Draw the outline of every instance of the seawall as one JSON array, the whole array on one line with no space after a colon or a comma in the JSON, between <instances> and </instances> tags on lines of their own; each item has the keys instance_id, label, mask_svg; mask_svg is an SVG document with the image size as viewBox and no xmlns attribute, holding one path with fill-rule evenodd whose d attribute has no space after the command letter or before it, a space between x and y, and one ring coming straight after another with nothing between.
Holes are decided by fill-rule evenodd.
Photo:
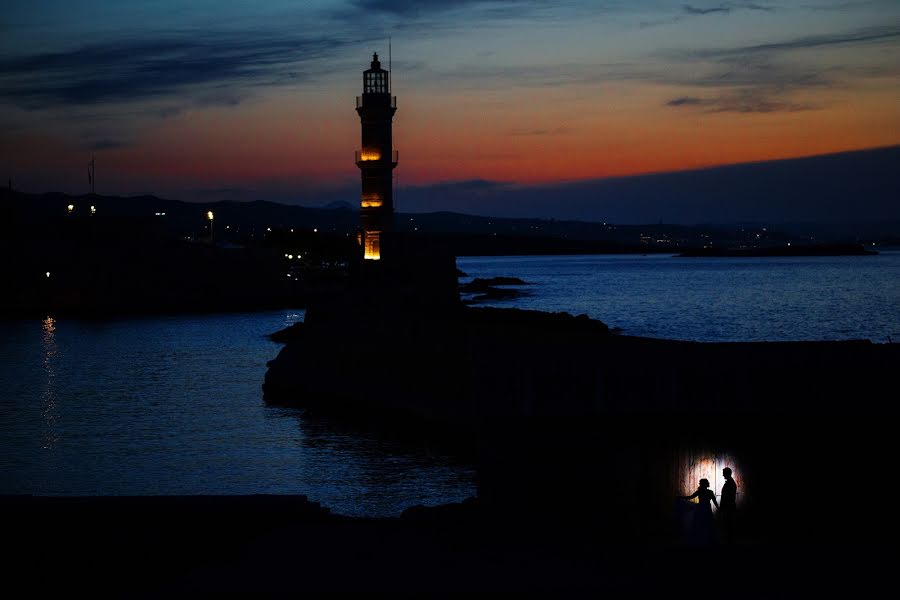
<instances>
[{"instance_id":1,"label":"seawall","mask_svg":"<svg viewBox=\"0 0 900 600\"><path fill-rule=\"evenodd\" d=\"M740 473L741 512L745 532L798 539L868 539L897 524L896 516L847 511L848 496L880 485L881 469L895 454L892 443L900 346L865 342L696 343L612 335L603 323L583 317L528 311L464 307L448 302L438 310L428 301L396 303L376 285L371 291L308 313L307 322L284 334L286 345L270 364L265 383L266 399L355 418L386 420L412 428L433 427L463 449L477 454L481 503L542 516L565 515L616 536L656 538L671 535L671 498L692 492L699 476L712 477L727 463Z\"/></svg>"}]
</instances>

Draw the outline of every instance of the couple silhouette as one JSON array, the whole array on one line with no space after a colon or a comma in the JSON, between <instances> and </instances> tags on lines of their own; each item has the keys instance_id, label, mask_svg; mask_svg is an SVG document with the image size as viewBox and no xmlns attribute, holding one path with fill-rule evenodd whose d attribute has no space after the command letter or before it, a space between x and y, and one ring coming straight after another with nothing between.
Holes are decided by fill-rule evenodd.
<instances>
[{"instance_id":1,"label":"couple silhouette","mask_svg":"<svg viewBox=\"0 0 900 600\"><path fill-rule=\"evenodd\" d=\"M690 531L690 539L697 543L714 543L717 538L711 503L716 506L721 521L723 537L726 542L731 542L734 534L734 523L736 508L736 484L732 477L732 469L725 467L722 472L725 479L721 493L721 504L717 502L715 494L710 488L709 480L702 478L697 489L691 496L680 496L679 498L686 500L698 498L698 503L694 511Z\"/></svg>"}]
</instances>

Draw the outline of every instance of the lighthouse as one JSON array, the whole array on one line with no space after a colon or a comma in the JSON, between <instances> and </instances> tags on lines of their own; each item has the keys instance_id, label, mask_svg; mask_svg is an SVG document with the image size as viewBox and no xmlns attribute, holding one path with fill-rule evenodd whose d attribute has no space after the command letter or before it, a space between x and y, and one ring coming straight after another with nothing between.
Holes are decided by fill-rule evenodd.
<instances>
[{"instance_id":1,"label":"lighthouse","mask_svg":"<svg viewBox=\"0 0 900 600\"><path fill-rule=\"evenodd\" d=\"M391 96L389 71L382 68L376 52L369 69L363 72L363 94L356 97L356 109L361 121L361 148L355 152L355 161L361 172L361 230L360 239L366 260L380 260L382 235L390 229L393 216L392 171L397 166L398 156L392 145L392 121L396 108L396 97Z\"/></svg>"}]
</instances>

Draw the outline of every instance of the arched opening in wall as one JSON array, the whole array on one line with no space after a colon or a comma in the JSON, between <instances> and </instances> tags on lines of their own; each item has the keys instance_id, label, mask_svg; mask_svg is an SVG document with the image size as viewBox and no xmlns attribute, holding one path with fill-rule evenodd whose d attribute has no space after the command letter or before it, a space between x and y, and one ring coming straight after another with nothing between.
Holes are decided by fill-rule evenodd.
<instances>
[{"instance_id":1,"label":"arched opening in wall","mask_svg":"<svg viewBox=\"0 0 900 600\"><path fill-rule=\"evenodd\" d=\"M674 459L669 465L669 485L674 503L672 515L676 535L681 539L693 544L713 544L721 542L732 542L738 537L747 513L750 486L745 461L733 451L699 446L679 448L674 454ZM726 475L726 470L730 471L731 483ZM710 492L715 499L715 503L710 500ZM684 499L696 495L693 499Z\"/></svg>"},{"instance_id":2,"label":"arched opening in wall","mask_svg":"<svg viewBox=\"0 0 900 600\"><path fill-rule=\"evenodd\" d=\"M369 231L364 233L364 259L369 260L380 260L380 231Z\"/></svg>"},{"instance_id":3,"label":"arched opening in wall","mask_svg":"<svg viewBox=\"0 0 900 600\"><path fill-rule=\"evenodd\" d=\"M717 501L721 502L721 492L726 480L723 474L724 468L730 468L732 472L732 477L737 487L736 502L738 509L744 508L748 495L746 475L738 458L730 452L699 449L682 449L677 456L675 468L675 475L676 495L689 496L695 492L701 479L707 479L711 489L714 493Z\"/></svg>"}]
</instances>

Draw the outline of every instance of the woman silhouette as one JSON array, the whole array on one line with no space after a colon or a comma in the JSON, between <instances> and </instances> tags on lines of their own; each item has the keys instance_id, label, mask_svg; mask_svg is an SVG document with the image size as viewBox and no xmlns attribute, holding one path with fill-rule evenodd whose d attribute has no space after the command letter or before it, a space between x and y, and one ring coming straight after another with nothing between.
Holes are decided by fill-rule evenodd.
<instances>
[{"instance_id":1,"label":"woman silhouette","mask_svg":"<svg viewBox=\"0 0 900 600\"><path fill-rule=\"evenodd\" d=\"M699 485L697 489L692 495L678 497L686 500L690 500L694 498L698 498L698 503L695 508L692 523L690 530L690 538L693 542L706 544L714 542L716 537L712 508L710 505L710 501L715 505L717 510L719 508L714 492L709 489L710 485L708 480L704 478L699 480Z\"/></svg>"}]
</instances>

